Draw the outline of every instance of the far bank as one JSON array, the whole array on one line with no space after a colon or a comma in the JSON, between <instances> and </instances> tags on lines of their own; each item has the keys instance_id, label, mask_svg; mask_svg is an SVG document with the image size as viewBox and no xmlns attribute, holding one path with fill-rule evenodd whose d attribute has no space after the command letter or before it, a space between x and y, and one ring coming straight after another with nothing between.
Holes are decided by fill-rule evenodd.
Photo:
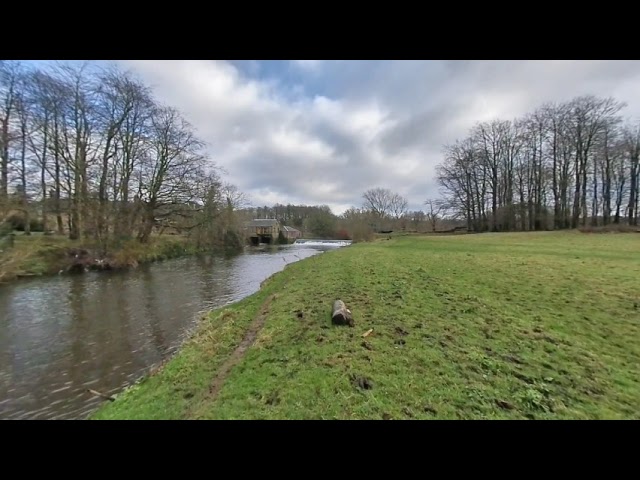
<instances>
[{"instance_id":1,"label":"far bank","mask_svg":"<svg viewBox=\"0 0 640 480\"><path fill-rule=\"evenodd\" d=\"M96 270L118 270L136 267L141 264L205 252L221 252L229 249L221 245L211 246L199 245L180 235L152 236L146 244L133 239L114 243L105 248L90 241L70 241L66 236L35 234L28 236L18 234L13 237L12 245L5 243L0 248L0 285L21 278L70 273L79 273ZM236 246L231 250L240 250L242 246Z\"/></svg>"}]
</instances>

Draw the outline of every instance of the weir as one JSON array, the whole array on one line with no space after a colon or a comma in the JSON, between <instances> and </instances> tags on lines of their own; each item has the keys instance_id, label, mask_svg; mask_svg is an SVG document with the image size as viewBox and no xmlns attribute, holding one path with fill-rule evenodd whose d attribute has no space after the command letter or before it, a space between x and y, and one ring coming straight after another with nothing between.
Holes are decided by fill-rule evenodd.
<instances>
[{"instance_id":1,"label":"weir","mask_svg":"<svg viewBox=\"0 0 640 480\"><path fill-rule=\"evenodd\" d=\"M348 246L352 244L352 240L337 240L315 239L297 239L294 243L294 245L317 246L334 246L339 247Z\"/></svg>"}]
</instances>

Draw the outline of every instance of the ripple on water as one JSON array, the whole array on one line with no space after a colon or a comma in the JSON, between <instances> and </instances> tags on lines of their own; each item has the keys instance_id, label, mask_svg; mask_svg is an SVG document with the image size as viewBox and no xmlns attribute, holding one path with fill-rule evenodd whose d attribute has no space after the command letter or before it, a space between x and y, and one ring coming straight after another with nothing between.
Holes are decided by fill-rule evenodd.
<instances>
[{"instance_id":1,"label":"ripple on water","mask_svg":"<svg viewBox=\"0 0 640 480\"><path fill-rule=\"evenodd\" d=\"M65 386L58 389L53 390L49 393L54 394L61 392L62 392L71 388L70 386Z\"/></svg>"},{"instance_id":2,"label":"ripple on water","mask_svg":"<svg viewBox=\"0 0 640 480\"><path fill-rule=\"evenodd\" d=\"M88 393L87 388L111 395L136 381L154 365L174 354L205 311L225 306L256 291L262 281L291 263L316 254L320 251L303 246L292 246L258 253L248 249L243 255L227 258L219 256L190 257L142 266L135 270L73 276L57 276L20 282L0 288L0 317L8 319L0 323L0 352L12 352L8 355L0 355L0 378L7 387L0 399L0 419L54 418L58 419L85 418L105 400Z\"/></svg>"}]
</instances>

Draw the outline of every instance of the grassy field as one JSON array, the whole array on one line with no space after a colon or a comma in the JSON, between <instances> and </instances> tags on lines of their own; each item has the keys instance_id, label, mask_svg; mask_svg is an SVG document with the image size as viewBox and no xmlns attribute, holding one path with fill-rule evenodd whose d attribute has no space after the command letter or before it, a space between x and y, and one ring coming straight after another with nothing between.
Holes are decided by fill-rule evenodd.
<instances>
[{"instance_id":1,"label":"grassy field","mask_svg":"<svg viewBox=\"0 0 640 480\"><path fill-rule=\"evenodd\" d=\"M178 355L156 374L125 391L93 416L98 419L606 419L640 418L640 234L588 234L547 232L398 238L351 246L293 264L266 282L260 292L232 306L211 313ZM331 326L331 304L340 297L354 313L356 328ZM364 339L361 335L371 328L373 332Z\"/></svg>"}]
</instances>

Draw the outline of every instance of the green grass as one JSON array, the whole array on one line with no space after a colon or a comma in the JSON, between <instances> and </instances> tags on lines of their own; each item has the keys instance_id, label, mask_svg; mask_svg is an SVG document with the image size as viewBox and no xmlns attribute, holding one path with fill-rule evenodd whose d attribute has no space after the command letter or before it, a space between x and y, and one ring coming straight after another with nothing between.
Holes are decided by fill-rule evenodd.
<instances>
[{"instance_id":1,"label":"green grass","mask_svg":"<svg viewBox=\"0 0 640 480\"><path fill-rule=\"evenodd\" d=\"M15 242L13 247L2 246L0 256L0 284L19 277L34 276L56 273L59 269L66 251L77 244L64 237L58 236L45 236L41 234L33 234L28 237L19 232L15 237Z\"/></svg>"},{"instance_id":2,"label":"green grass","mask_svg":"<svg viewBox=\"0 0 640 480\"><path fill-rule=\"evenodd\" d=\"M573 232L406 237L355 245L293 264L267 281L260 292L230 307L211 313L177 356L159 372L120 394L115 402L103 406L92 418L101 419L382 419L607 419L640 418L640 234L587 235ZM232 369L217 398L209 396L209 388L219 368L241 340L266 298L274 293L278 296L270 303L266 324L242 360ZM331 326L330 309L335 298L342 298L355 315L356 328ZM365 340L360 335L372 327L374 331ZM372 388L363 389L365 377Z\"/></svg>"},{"instance_id":3,"label":"green grass","mask_svg":"<svg viewBox=\"0 0 640 480\"><path fill-rule=\"evenodd\" d=\"M122 243L111 247L108 256L113 258L115 265L119 267L135 266L139 263L145 263L164 260L190 254L194 254L199 251L194 244L189 243L185 237L177 235L170 236L152 236L149 243L143 244L134 239Z\"/></svg>"}]
</instances>

